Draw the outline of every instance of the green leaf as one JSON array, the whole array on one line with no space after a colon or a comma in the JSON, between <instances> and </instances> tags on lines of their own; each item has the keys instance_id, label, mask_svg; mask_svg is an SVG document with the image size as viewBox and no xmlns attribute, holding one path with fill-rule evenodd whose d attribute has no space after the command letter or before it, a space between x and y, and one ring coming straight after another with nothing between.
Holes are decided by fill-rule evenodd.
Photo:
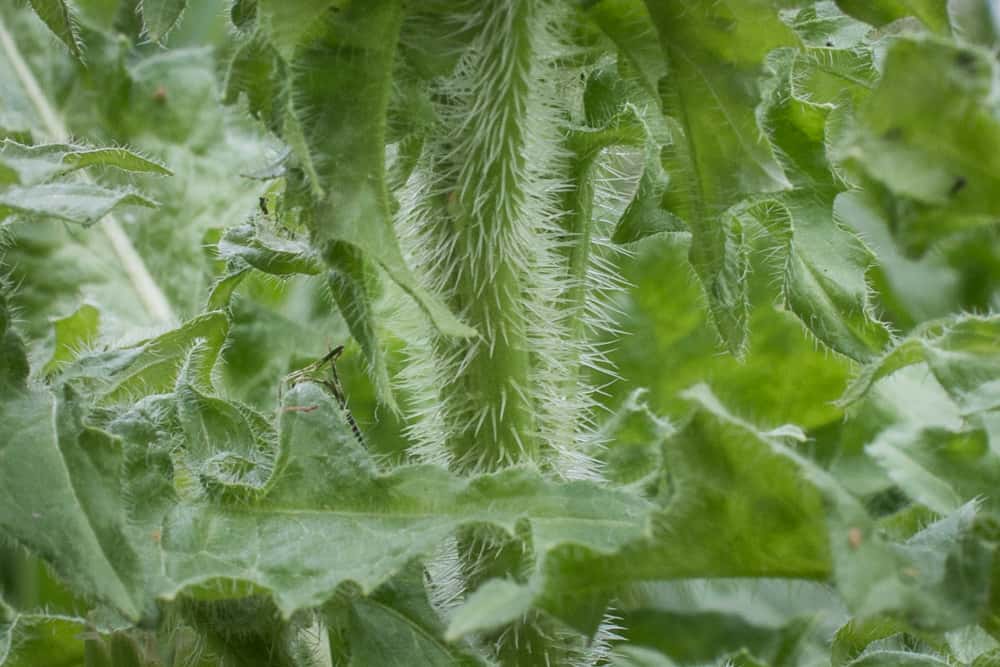
<instances>
[{"instance_id":1,"label":"green leaf","mask_svg":"<svg viewBox=\"0 0 1000 667\"><path fill-rule=\"evenodd\" d=\"M856 20L847 15L830 0L824 0L800 8L784 10L781 14L783 20L800 38L807 46L843 49L855 46L862 42L870 31L870 26Z\"/></svg>"},{"instance_id":2,"label":"green leaf","mask_svg":"<svg viewBox=\"0 0 1000 667\"><path fill-rule=\"evenodd\" d=\"M350 646L351 664L376 666L420 664L435 667L469 667L486 663L456 645L450 644L441 637L442 628L424 590L423 569L410 566L400 575L383 585L370 596L353 600L350 605L347 638Z\"/></svg>"},{"instance_id":3,"label":"green leaf","mask_svg":"<svg viewBox=\"0 0 1000 667\"><path fill-rule=\"evenodd\" d=\"M599 0L586 3L585 14L592 21L605 33L638 73L640 80L651 98L657 98L659 81L667 74L667 67L661 52L657 34L648 9L641 0Z\"/></svg>"},{"instance_id":4,"label":"green leaf","mask_svg":"<svg viewBox=\"0 0 1000 667\"><path fill-rule=\"evenodd\" d=\"M266 31L271 41L286 59L290 59L295 49L305 42L315 37L324 30L322 24L330 13L343 11L349 3L345 0L294 0L290 2L283 2L279 0L257 0L257 13L261 27Z\"/></svg>"},{"instance_id":5,"label":"green leaf","mask_svg":"<svg viewBox=\"0 0 1000 667\"><path fill-rule=\"evenodd\" d=\"M161 42L167 35L179 22L187 5L187 0L141 0L139 7L145 32L150 40L156 42Z\"/></svg>"},{"instance_id":6,"label":"green leaf","mask_svg":"<svg viewBox=\"0 0 1000 667\"><path fill-rule=\"evenodd\" d=\"M93 148L82 146L63 144L48 144L28 146L6 139L0 147L0 165L7 168L15 177L11 182L26 185L36 184L78 169L94 166L110 166L125 171L169 175L173 173L163 165L123 148Z\"/></svg>"},{"instance_id":7,"label":"green leaf","mask_svg":"<svg viewBox=\"0 0 1000 667\"><path fill-rule=\"evenodd\" d=\"M107 352L95 352L82 356L64 369L61 376L64 381L71 381L107 403L121 401L134 396L167 391L173 387L181 367L196 343L203 346L197 360L197 383L203 387L212 387L212 370L228 333L229 323L225 313L213 311L192 319L178 328L144 341Z\"/></svg>"},{"instance_id":8,"label":"green leaf","mask_svg":"<svg viewBox=\"0 0 1000 667\"><path fill-rule=\"evenodd\" d=\"M904 621L887 616L876 616L862 619L853 619L838 629L833 639L831 654L832 667L844 667L849 664L861 654L868 645L877 640L902 634L910 629Z\"/></svg>"},{"instance_id":9,"label":"green leaf","mask_svg":"<svg viewBox=\"0 0 1000 667\"><path fill-rule=\"evenodd\" d=\"M71 5L65 0L30 0L30 4L39 17L49 28L68 48L71 54L78 60L83 60L83 46L80 35L76 14Z\"/></svg>"},{"instance_id":10,"label":"green leaf","mask_svg":"<svg viewBox=\"0 0 1000 667\"><path fill-rule=\"evenodd\" d=\"M821 652L827 653L830 622L842 615L843 602L827 584L775 579L724 579L650 583L629 593L626 600L615 606L629 642L658 650L681 664L709 664L744 648L768 664L789 664L788 660L806 662L805 654L816 642Z\"/></svg>"},{"instance_id":11,"label":"green leaf","mask_svg":"<svg viewBox=\"0 0 1000 667\"><path fill-rule=\"evenodd\" d=\"M198 357L212 353L202 341L192 348L178 378L173 395L173 405L184 436L185 462L189 470L198 477L206 492L227 501L245 502L262 491L272 471L275 437L267 420L250 409L204 393L198 387L205 381L199 375L199 368L205 365Z\"/></svg>"},{"instance_id":12,"label":"green leaf","mask_svg":"<svg viewBox=\"0 0 1000 667\"><path fill-rule=\"evenodd\" d=\"M875 301L865 275L876 261L871 251L836 217L839 188L826 157L825 131L828 115L852 96L866 96L876 77L872 55L864 48L840 49L825 48L783 49L770 53L768 91L760 111L766 130L779 151L796 189L773 198L764 198L738 206L730 212L743 218L745 225L764 229L767 262L781 289L784 303L813 335L830 348L858 361L868 360L891 340L887 328L875 314ZM825 7L826 18L820 19L804 10L786 18L790 25L808 33L811 38L833 44L833 38L824 30L843 29L834 19L832 7Z\"/></svg>"},{"instance_id":13,"label":"green leaf","mask_svg":"<svg viewBox=\"0 0 1000 667\"><path fill-rule=\"evenodd\" d=\"M81 352L92 344L97 337L100 323L100 311L95 307L89 304L83 304L74 312L66 316L53 321L55 344L52 356L43 370L47 375L56 372L59 367L75 359Z\"/></svg>"},{"instance_id":14,"label":"green leaf","mask_svg":"<svg viewBox=\"0 0 1000 667\"><path fill-rule=\"evenodd\" d=\"M217 246L221 257L228 260L238 259L258 270L268 274L282 276L297 274L310 275L319 274L322 270L321 260L307 243L297 240L280 238L259 227L248 225L241 225L227 229Z\"/></svg>"},{"instance_id":15,"label":"green leaf","mask_svg":"<svg viewBox=\"0 0 1000 667\"><path fill-rule=\"evenodd\" d=\"M1000 395L997 391L997 378L1000 373L1000 355L995 344L1000 331L1000 316L983 316L964 315L926 323L860 370L840 399L841 405L850 405L864 396L877 381L905 367L926 361L934 375L958 406L963 414L970 414L1000 407Z\"/></svg>"},{"instance_id":16,"label":"green leaf","mask_svg":"<svg viewBox=\"0 0 1000 667\"><path fill-rule=\"evenodd\" d=\"M82 664L84 653L80 635L87 629L85 619L45 612L13 613L9 625L0 620L0 665L7 667L32 667L43 664L66 665Z\"/></svg>"},{"instance_id":17,"label":"green leaf","mask_svg":"<svg viewBox=\"0 0 1000 667\"><path fill-rule=\"evenodd\" d=\"M999 180L1000 123L995 115L995 65L985 52L928 39L902 38L894 41L885 58L884 75L870 97L858 109L856 123L842 132L834 147L834 157L861 168L867 177L882 183L902 200L897 206L898 236L912 251L921 252L938 239L968 227L990 225L1000 210ZM950 99L950 104L941 106L941 99Z\"/></svg>"},{"instance_id":18,"label":"green leaf","mask_svg":"<svg viewBox=\"0 0 1000 667\"><path fill-rule=\"evenodd\" d=\"M730 214L743 220L744 225L755 223L767 232L772 270L781 283L783 299L786 305L818 339L831 348L855 360L868 361L890 342L889 330L875 317L872 296L864 275L874 261L872 253L849 231L832 218L830 201L817 200L814 194L804 192L799 195L791 194L780 200L764 200L735 208Z\"/></svg>"},{"instance_id":19,"label":"green leaf","mask_svg":"<svg viewBox=\"0 0 1000 667\"><path fill-rule=\"evenodd\" d=\"M0 406L0 482L0 532L36 553L79 593L107 602L129 619L137 620L144 612L141 589L142 571L137 551L130 544L130 531L118 477L122 456L120 445L107 434L84 425L78 399L68 390L56 397L47 392L34 392L8 398Z\"/></svg>"},{"instance_id":20,"label":"green leaf","mask_svg":"<svg viewBox=\"0 0 1000 667\"><path fill-rule=\"evenodd\" d=\"M768 2L722 3L691 5L678 2L646 2L668 60L668 75L662 82L660 92L664 113L671 118L671 136L662 161L671 181L663 202L668 210L686 223L692 232L690 259L703 285L716 326L730 351L739 352L745 347L747 325L745 279L748 267L742 229L720 214L749 194L784 190L790 185L766 140L760 134L753 110L757 102L751 82L768 50L792 43L793 34L782 24Z\"/></svg>"},{"instance_id":21,"label":"green leaf","mask_svg":"<svg viewBox=\"0 0 1000 667\"><path fill-rule=\"evenodd\" d=\"M241 266L237 266L220 278L212 285L205 307L206 310L220 310L227 309L229 306L235 291L247 276L250 270L249 266Z\"/></svg>"},{"instance_id":22,"label":"green leaf","mask_svg":"<svg viewBox=\"0 0 1000 667\"><path fill-rule=\"evenodd\" d=\"M257 36L248 39L238 46L229 64L224 85L224 102L231 105L237 101L241 93L246 95L249 113L275 129L280 128L279 97L281 90L281 82L275 74L280 65L277 52L264 38Z\"/></svg>"},{"instance_id":23,"label":"green leaf","mask_svg":"<svg viewBox=\"0 0 1000 667\"><path fill-rule=\"evenodd\" d=\"M367 362L369 373L375 385L378 399L395 413L400 412L392 388L384 350L384 345L380 340L373 308L376 294L376 282L372 267L363 254L353 247L344 243L334 242L327 245L326 261L332 268L327 277L331 293L353 337L359 344Z\"/></svg>"},{"instance_id":24,"label":"green leaf","mask_svg":"<svg viewBox=\"0 0 1000 667\"><path fill-rule=\"evenodd\" d=\"M948 13L946 0L837 0L837 5L846 13L877 26L881 26L904 17L913 16L917 18L932 31L945 35L949 33Z\"/></svg>"},{"instance_id":25,"label":"green leaf","mask_svg":"<svg viewBox=\"0 0 1000 667\"><path fill-rule=\"evenodd\" d=\"M669 132L658 114L642 110L656 98L635 89L631 82L608 70L599 70L589 78L584 94L586 126L576 128L569 134L567 143L574 154L575 165L573 172L575 182L567 208L576 209L576 216L583 219L567 231L588 240L592 234L593 202L596 176L595 171L604 149L617 146L642 150L643 164L638 187L615 226L611 239L618 244L633 243L653 234L687 231L684 224L661 207L661 201L669 180L660 161L660 152Z\"/></svg>"},{"instance_id":26,"label":"green leaf","mask_svg":"<svg viewBox=\"0 0 1000 667\"><path fill-rule=\"evenodd\" d=\"M891 225L877 194L860 190L852 190L838 195L834 204L834 219L859 235L874 254L877 261L870 274L872 288L878 295L878 302L883 310L885 318L893 323L897 329L909 330L922 320L939 318L961 309L971 309L973 305L964 302L961 293L961 268L950 265L945 257L929 254L917 259L906 257L892 237ZM976 243L971 237L968 243Z\"/></svg>"},{"instance_id":27,"label":"green leaf","mask_svg":"<svg viewBox=\"0 0 1000 667\"><path fill-rule=\"evenodd\" d=\"M11 316L8 299L3 284L0 282L0 397L13 390L23 390L30 370L25 347L22 340L12 327Z\"/></svg>"},{"instance_id":28,"label":"green leaf","mask_svg":"<svg viewBox=\"0 0 1000 667\"><path fill-rule=\"evenodd\" d=\"M364 590L373 590L409 560L428 553L459 526L486 522L512 531L519 521L529 521L536 551L543 555L558 544L569 542L604 552L642 534L648 504L637 498L586 482L550 483L528 470L516 469L463 481L440 468L429 466L405 467L380 475L368 453L361 449L338 405L319 386L306 381L288 391L281 414L280 452L266 496L252 505L234 508L198 504L178 507L168 519L163 534L166 570L176 589L216 579L247 581L272 591L279 608L286 614L324 602L343 582L354 581ZM342 546L337 549L326 548L332 541ZM356 540L360 530L368 537Z\"/></svg>"},{"instance_id":29,"label":"green leaf","mask_svg":"<svg viewBox=\"0 0 1000 667\"><path fill-rule=\"evenodd\" d=\"M419 304L436 327L445 334L468 337L476 333L450 312L441 299L422 288L405 262L393 229L385 180L385 128L395 48L401 17L400 0L383 0L363 7L326 0L317 2L260 3L260 22L291 69L290 91L282 125L285 138L305 173L305 182L300 185L303 196L312 197L312 226L317 245L326 260L337 251L326 247L338 243L350 243L381 266ZM256 87L260 77L270 74L260 70L252 80ZM327 73L322 77L312 76L319 71Z\"/></svg>"},{"instance_id":30,"label":"green leaf","mask_svg":"<svg viewBox=\"0 0 1000 667\"><path fill-rule=\"evenodd\" d=\"M563 619L570 618L583 597L632 582L686 578L781 577L824 580L847 565L842 561L839 545L834 546L834 526L849 522L860 526L869 524L865 511L826 473L781 442L780 436L763 433L727 412L704 385L684 393L695 409L685 425L664 444L664 458L670 478L669 496L663 507L654 514L652 536L632 543L619 553L605 557L581 553L579 549L559 548L546 564L538 605ZM592 578L594 572L616 572L614 579ZM827 525L827 511L838 519Z\"/></svg>"},{"instance_id":31,"label":"green leaf","mask_svg":"<svg viewBox=\"0 0 1000 667\"><path fill-rule=\"evenodd\" d=\"M452 614L452 619L444 636L451 642L472 633L493 629L514 621L526 614L532 607L535 601L535 592L530 587L505 579L492 579L479 588L456 610Z\"/></svg>"},{"instance_id":32,"label":"green leaf","mask_svg":"<svg viewBox=\"0 0 1000 667\"><path fill-rule=\"evenodd\" d=\"M883 432L876 440L866 447L866 452L884 468L887 474L907 495L940 515L946 515L955 511L969 499L981 498L984 505L995 511L1000 505L992 490L1000 474L1000 458L990 449L988 433L980 429L970 428L952 430L940 427L928 427L915 432L907 428L897 427Z\"/></svg>"},{"instance_id":33,"label":"green leaf","mask_svg":"<svg viewBox=\"0 0 1000 667\"><path fill-rule=\"evenodd\" d=\"M32 217L52 218L88 226L94 224L118 206L131 205L153 208L159 204L130 189L118 190L92 184L80 183L48 183L21 187L12 187L0 192L0 222L12 215Z\"/></svg>"},{"instance_id":34,"label":"green leaf","mask_svg":"<svg viewBox=\"0 0 1000 667\"><path fill-rule=\"evenodd\" d=\"M941 657L929 655L924 655L903 650L883 650L875 649L864 654L857 659L848 664L852 667L948 667L949 661Z\"/></svg>"},{"instance_id":35,"label":"green leaf","mask_svg":"<svg viewBox=\"0 0 1000 667\"><path fill-rule=\"evenodd\" d=\"M821 350L803 334L801 323L786 312L776 311L772 304L774 290L768 265L760 266L751 275L754 307L751 317L752 337L747 359L754 361L742 363L728 355L719 355L712 324L706 321L704 303L699 287L687 270L677 270L685 264L685 247L664 235L638 243L635 259L618 264L624 278L634 285L623 303L626 314L621 327L631 334L622 338L611 359L631 386L620 385L613 405L618 405L636 385L650 388L646 399L654 413L679 419L686 414L684 403L676 400L677 393L707 378L712 378L714 390L725 404L743 414L752 414L763 423L778 424L792 421L809 431L842 421L842 413L831 404L842 392L851 370L846 358ZM636 435L619 436L624 444Z\"/></svg>"}]
</instances>

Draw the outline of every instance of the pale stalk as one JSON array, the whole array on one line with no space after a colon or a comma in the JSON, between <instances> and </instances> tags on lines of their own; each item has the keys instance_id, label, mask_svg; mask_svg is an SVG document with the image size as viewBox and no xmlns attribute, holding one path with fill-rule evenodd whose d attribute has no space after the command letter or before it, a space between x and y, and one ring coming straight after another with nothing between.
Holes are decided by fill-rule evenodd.
<instances>
[{"instance_id":1,"label":"pale stalk","mask_svg":"<svg viewBox=\"0 0 1000 667\"><path fill-rule=\"evenodd\" d=\"M113 215L109 213L98 225L107 237L138 297L149 314L158 324L176 324L176 317L166 297L150 273L144 261L135 248L122 226ZM49 138L54 141L68 141L69 135L66 126L48 100L9 32L1 16L0 19L0 46L9 59L12 67L41 119ZM81 175L86 181L92 180L85 174Z\"/></svg>"}]
</instances>

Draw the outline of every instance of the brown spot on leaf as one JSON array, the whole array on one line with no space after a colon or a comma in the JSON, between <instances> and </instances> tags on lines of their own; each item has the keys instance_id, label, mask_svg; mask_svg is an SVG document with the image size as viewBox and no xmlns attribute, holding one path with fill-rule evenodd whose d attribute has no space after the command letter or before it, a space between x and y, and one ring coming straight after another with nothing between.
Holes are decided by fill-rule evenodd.
<instances>
[{"instance_id":1,"label":"brown spot on leaf","mask_svg":"<svg viewBox=\"0 0 1000 667\"><path fill-rule=\"evenodd\" d=\"M857 550L861 545L863 541L863 534L860 528L853 527L848 530L848 543L852 550Z\"/></svg>"}]
</instances>

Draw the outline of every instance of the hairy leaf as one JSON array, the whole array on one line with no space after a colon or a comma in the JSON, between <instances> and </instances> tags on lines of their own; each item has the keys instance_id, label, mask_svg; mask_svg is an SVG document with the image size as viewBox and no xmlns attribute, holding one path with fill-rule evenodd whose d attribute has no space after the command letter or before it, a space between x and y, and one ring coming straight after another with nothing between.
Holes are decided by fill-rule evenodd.
<instances>
[{"instance_id":1,"label":"hairy leaf","mask_svg":"<svg viewBox=\"0 0 1000 667\"><path fill-rule=\"evenodd\" d=\"M172 175L171 171L161 164L123 148L93 148L63 144L48 144L33 146L24 146L7 138L0 147L0 165L15 177L10 182L25 185L36 184L78 169L94 166L110 166L125 171Z\"/></svg>"},{"instance_id":2,"label":"hairy leaf","mask_svg":"<svg viewBox=\"0 0 1000 667\"><path fill-rule=\"evenodd\" d=\"M165 391L173 387L181 367L195 345L203 345L196 364L198 381L201 386L212 387L212 369L227 335L230 323L223 312L214 311L192 319L180 327L155 337L118 349L102 352L93 352L80 357L63 371L62 378L76 383L108 402L120 401L132 396Z\"/></svg>"},{"instance_id":3,"label":"hairy leaf","mask_svg":"<svg viewBox=\"0 0 1000 667\"><path fill-rule=\"evenodd\" d=\"M648 506L642 500L588 483L552 484L529 471L517 469L464 481L439 468L428 466L405 467L380 475L368 454L360 449L337 404L314 383L303 383L290 390L284 401L280 434L281 448L266 495L256 504L232 509L207 505L179 506L168 519L162 536L168 576L180 588L220 578L247 581L272 591L279 606L285 613L324 602L342 582L352 581L371 591L410 559L427 553L460 525L485 521L512 530L521 519L529 521L536 548L541 555L561 543L570 542L603 551L641 535ZM323 547L330 539L343 546L337 550ZM369 537L362 541L351 539L360 529Z\"/></svg>"},{"instance_id":4,"label":"hairy leaf","mask_svg":"<svg viewBox=\"0 0 1000 667\"><path fill-rule=\"evenodd\" d=\"M229 228L219 242L218 249L221 257L230 260L237 259L264 273L281 276L294 274L315 275L321 272L321 261L307 244L300 241L288 240L266 235L264 231L247 225Z\"/></svg>"},{"instance_id":5,"label":"hairy leaf","mask_svg":"<svg viewBox=\"0 0 1000 667\"><path fill-rule=\"evenodd\" d=\"M5 394L11 391L24 389L29 372L29 366L25 347L21 338L13 328L10 308L4 286L0 284L0 394Z\"/></svg>"},{"instance_id":6,"label":"hairy leaf","mask_svg":"<svg viewBox=\"0 0 1000 667\"><path fill-rule=\"evenodd\" d=\"M49 218L90 226L120 206L129 205L153 208L159 204L135 191L126 189L118 190L92 184L80 183L48 183L23 187L15 186L0 192L0 222L12 215Z\"/></svg>"},{"instance_id":7,"label":"hairy leaf","mask_svg":"<svg viewBox=\"0 0 1000 667\"><path fill-rule=\"evenodd\" d=\"M927 363L937 379L965 414L987 410L1000 406L1000 398L997 394L996 375L1000 362L995 344L1000 323L996 316L982 317L967 315L927 323L861 369L839 401L846 406L860 399L879 380L907 366L923 362Z\"/></svg>"},{"instance_id":8,"label":"hairy leaf","mask_svg":"<svg viewBox=\"0 0 1000 667\"><path fill-rule=\"evenodd\" d=\"M48 374L55 372L59 367L73 360L96 340L98 333L100 318L100 310L89 304L83 304L74 312L53 322L55 341L55 347L51 358L45 366L44 371Z\"/></svg>"},{"instance_id":9,"label":"hairy leaf","mask_svg":"<svg viewBox=\"0 0 1000 667\"><path fill-rule=\"evenodd\" d=\"M313 231L325 256L327 244L349 243L380 264L387 273L420 304L434 324L447 335L468 336L474 332L455 318L437 297L428 293L418 283L403 259L391 222L385 182L384 146L386 109L389 96L395 40L398 33L401 12L398 0L383 0L364 8L331 1L298 3L293 7L280 3L261 3L261 22L292 70L291 92L283 112L283 136L306 174L306 182L300 185L317 201L312 205ZM259 69L243 86L255 92L270 71ZM302 12L314 18L305 21Z\"/></svg>"},{"instance_id":10,"label":"hairy leaf","mask_svg":"<svg viewBox=\"0 0 1000 667\"><path fill-rule=\"evenodd\" d=\"M139 6L145 31L150 40L157 42L162 41L180 20L187 5L187 0L142 0Z\"/></svg>"},{"instance_id":11,"label":"hairy leaf","mask_svg":"<svg viewBox=\"0 0 1000 667\"><path fill-rule=\"evenodd\" d=\"M766 140L761 136L752 110L757 100L749 85L767 50L790 43L792 36L767 3L723 3L688 5L678 2L647 2L668 62L668 75L661 83L660 93L664 112L671 118L671 137L662 160L671 182L664 199L667 210L686 222L692 233L690 259L702 283L720 335L731 352L744 349L747 329L747 298L745 280L748 267L742 228L720 215L748 194L777 191L790 187Z\"/></svg>"},{"instance_id":12,"label":"hairy leaf","mask_svg":"<svg viewBox=\"0 0 1000 667\"><path fill-rule=\"evenodd\" d=\"M859 361L869 360L890 341L888 330L874 315L869 287L864 276L873 261L872 253L852 234L830 217L830 202L816 202L814 198L804 195L792 195L782 200L766 200L734 210L731 214L758 225L768 234L773 270L781 281L784 303L818 339L833 349Z\"/></svg>"},{"instance_id":13,"label":"hairy leaf","mask_svg":"<svg viewBox=\"0 0 1000 667\"><path fill-rule=\"evenodd\" d=\"M442 629L427 598L422 569L410 566L399 576L382 586L370 596L353 600L349 607L346 634L352 661L359 664L382 665L403 664L416 658L421 664L444 667L482 665L487 664L460 645L451 644L442 638Z\"/></svg>"},{"instance_id":14,"label":"hairy leaf","mask_svg":"<svg viewBox=\"0 0 1000 667\"><path fill-rule=\"evenodd\" d=\"M83 47L80 37L76 14L67 0L30 0L31 6L39 17L60 40L68 47L71 54L78 59L83 59Z\"/></svg>"}]
</instances>

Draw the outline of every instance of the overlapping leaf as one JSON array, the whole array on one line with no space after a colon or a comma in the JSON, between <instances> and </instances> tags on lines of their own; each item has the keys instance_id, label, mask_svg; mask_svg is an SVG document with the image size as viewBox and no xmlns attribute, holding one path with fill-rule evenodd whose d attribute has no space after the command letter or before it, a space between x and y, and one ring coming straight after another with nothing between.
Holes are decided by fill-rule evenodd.
<instances>
[{"instance_id":1,"label":"overlapping leaf","mask_svg":"<svg viewBox=\"0 0 1000 667\"><path fill-rule=\"evenodd\" d=\"M891 210L900 240L912 251L920 253L936 241L962 230L991 224L1000 207L997 195L997 147L1000 143L1000 126L994 106L996 73L991 59L978 49L927 39L896 39L885 56L884 75L870 97L859 106L856 121L840 133L833 152L836 158L861 168L867 177L878 181L900 198Z\"/></svg>"},{"instance_id":2,"label":"overlapping leaf","mask_svg":"<svg viewBox=\"0 0 1000 667\"><path fill-rule=\"evenodd\" d=\"M911 335L900 341L877 359L863 367L843 395L841 402L847 406L859 399L879 380L907 366L919 363L927 363L933 373L964 414L986 411L1000 406L996 380L1000 363L996 341L1000 335L1000 319L996 316L974 316L968 315L926 323Z\"/></svg>"},{"instance_id":3,"label":"overlapping leaf","mask_svg":"<svg viewBox=\"0 0 1000 667\"><path fill-rule=\"evenodd\" d=\"M500 525L511 531L519 520L528 520L540 554L566 541L603 551L637 537L643 530L647 504L634 497L584 483L553 485L529 470L513 470L463 481L438 468L426 466L402 468L380 475L367 453L360 449L338 406L316 385L305 383L290 390L285 401L280 432L281 448L266 495L257 503L244 507L180 506L166 520L163 539L168 576L180 585L190 585L218 578L249 581L273 591L278 605L285 613L324 602L342 582L353 581L371 591L412 558L429 552L459 525L480 522ZM363 542L353 538L360 530L368 536ZM331 550L320 545L333 543L339 548Z\"/></svg>"},{"instance_id":4,"label":"overlapping leaf","mask_svg":"<svg viewBox=\"0 0 1000 667\"><path fill-rule=\"evenodd\" d=\"M388 0L364 7L333 2L300 2L295 9L283 3L260 3L259 20L280 55L262 54L251 59L261 63L251 71L247 54L238 54L237 61L245 63L230 78L232 95L246 90L256 109L268 104L265 90L275 90L274 106L280 119L275 121L305 174L305 182L298 184L307 194L303 204L312 209L313 231L321 246L341 242L351 244L380 266L419 303L436 326L445 334L465 336L473 333L455 318L438 298L421 289L403 260L391 223L385 182L384 150L385 124L394 50L402 11L397 0ZM269 88L268 78L286 70L273 61L279 57L289 67L291 96L273 86ZM323 70L327 77L312 76ZM314 16L312 21L303 20L304 15Z\"/></svg>"},{"instance_id":5,"label":"overlapping leaf","mask_svg":"<svg viewBox=\"0 0 1000 667\"><path fill-rule=\"evenodd\" d=\"M6 139L0 149L0 186L6 185L0 192L0 221L13 214L51 218L88 225L95 223L118 206L126 204L153 207L157 204L133 189L113 189L91 183L52 181L57 177L76 170L92 166L110 166L127 171L166 174L172 173L162 165L122 148L91 148L61 144L26 146Z\"/></svg>"},{"instance_id":6,"label":"overlapping leaf","mask_svg":"<svg viewBox=\"0 0 1000 667\"><path fill-rule=\"evenodd\" d=\"M713 317L729 350L742 351L747 331L747 297L745 276L749 268L744 231L734 219L721 216L725 210L750 194L779 191L790 186L768 143L759 132L753 110L757 102L749 81L755 77L767 51L792 43L793 36L767 3L723 3L691 5L653 2L647 4L667 60L667 77L661 81L660 93L664 112L671 120L671 136L662 160L671 182L663 202L667 210L686 222L692 233L690 259L704 287Z\"/></svg>"}]
</instances>

